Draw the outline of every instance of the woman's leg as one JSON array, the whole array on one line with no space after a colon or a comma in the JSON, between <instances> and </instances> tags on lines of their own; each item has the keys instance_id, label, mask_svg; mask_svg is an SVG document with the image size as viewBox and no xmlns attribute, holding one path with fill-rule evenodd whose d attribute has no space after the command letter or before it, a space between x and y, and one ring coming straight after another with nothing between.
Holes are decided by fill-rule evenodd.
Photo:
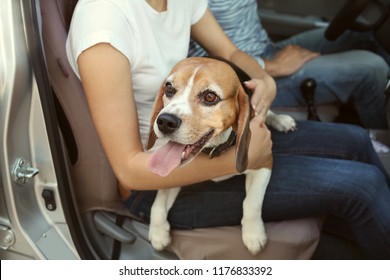
<instances>
[{"instance_id":1,"label":"woman's leg","mask_svg":"<svg viewBox=\"0 0 390 280\"><path fill-rule=\"evenodd\" d=\"M326 123L322 124L317 122L301 122L297 124L301 128L300 133L285 135L276 131L272 132L274 144L274 153L297 154L304 154L313 156L328 157L333 157L363 162L375 165L385 174L389 187L390 183L386 171L372 145L367 131L359 127L348 125L338 125ZM319 244L313 257L317 259L365 259L354 238L349 225L345 220L332 216L328 216L324 223ZM324 141L324 139L332 139L332 141Z\"/></svg>"},{"instance_id":2,"label":"woman's leg","mask_svg":"<svg viewBox=\"0 0 390 280\"><path fill-rule=\"evenodd\" d=\"M298 132L286 134L279 134L273 131L275 158L272 177L266 193L263 208L263 217L264 221L293 219L307 217L317 217L327 215L334 215L348 221L359 244L366 254L372 258L388 258L390 251L390 194L380 162L372 150L372 146L363 130L353 126L304 122L298 124ZM234 225L239 225L242 217L242 202L245 196L244 177L240 175L219 183L207 182L183 188L170 212L169 219L173 228L189 228ZM132 212L145 222L149 221L151 204L153 203L155 192L136 192L130 198L128 205ZM338 157L360 160L366 163L334 159ZM306 154L306 156L295 155L294 153ZM316 158L325 155L331 158ZM320 145L315 144L323 141Z\"/></svg>"},{"instance_id":3,"label":"woman's leg","mask_svg":"<svg viewBox=\"0 0 390 280\"><path fill-rule=\"evenodd\" d=\"M345 124L338 124L326 122L297 121L297 131L288 133L280 132L271 128L273 145L273 154L296 155L302 155L326 158L342 159L362 162L376 166L385 176L388 184L390 187L390 180L386 170L383 165L371 142L368 131L358 126Z\"/></svg>"},{"instance_id":4,"label":"woman's leg","mask_svg":"<svg viewBox=\"0 0 390 280\"><path fill-rule=\"evenodd\" d=\"M370 258L390 258L390 192L386 184L383 174L374 166L358 162L290 155L275 155L273 174L264 198L263 209L263 221L274 221L331 215L339 217L349 222L356 240L363 251ZM242 217L242 203L245 196L244 177L240 175L219 183L207 182L183 188L169 213L169 220L172 228L186 229L219 226L239 225ZM133 200L130 206L131 212L148 222L150 215L150 207L153 202L155 193L151 192L141 192L131 196Z\"/></svg>"}]
</instances>

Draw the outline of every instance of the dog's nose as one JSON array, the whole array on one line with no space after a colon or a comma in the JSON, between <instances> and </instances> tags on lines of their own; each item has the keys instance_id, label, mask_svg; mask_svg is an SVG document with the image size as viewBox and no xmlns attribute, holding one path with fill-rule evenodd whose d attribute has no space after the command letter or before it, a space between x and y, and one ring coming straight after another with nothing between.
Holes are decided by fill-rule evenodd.
<instances>
[{"instance_id":1,"label":"dog's nose","mask_svg":"<svg viewBox=\"0 0 390 280\"><path fill-rule=\"evenodd\" d=\"M166 134L168 134L172 133L178 129L180 127L181 123L181 119L174 115L166 113L162 113L164 114L159 115L156 122L160 131Z\"/></svg>"}]
</instances>

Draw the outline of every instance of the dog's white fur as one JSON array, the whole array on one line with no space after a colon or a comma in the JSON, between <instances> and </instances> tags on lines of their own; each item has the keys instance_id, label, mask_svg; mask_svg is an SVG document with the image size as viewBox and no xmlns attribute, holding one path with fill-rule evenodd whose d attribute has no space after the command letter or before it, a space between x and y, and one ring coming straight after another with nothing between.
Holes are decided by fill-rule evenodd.
<instances>
[{"instance_id":1,"label":"dog's white fur","mask_svg":"<svg viewBox=\"0 0 390 280\"><path fill-rule=\"evenodd\" d=\"M261 220L263 197L271 176L271 171L270 167L265 167L258 170L245 170L246 177L246 197L243 203L242 232L242 239L244 244L251 254L256 254L263 249L267 241L267 237L262 219ZM203 116L195 116L200 112L194 109L193 99L190 97L197 91L196 87L198 82L198 78L197 74L200 70L203 62L209 62L209 59L203 58L191 58L177 67L174 67L167 81L173 83L177 74L183 69L183 65L194 63L191 75L185 76L186 81L180 81L185 84L175 98L168 99L162 95L159 97L163 99L163 106L160 111L154 113L153 131L157 138L162 138L167 137L160 132L155 120L158 115L162 113L166 113L195 118L200 118ZM181 188L172 188L174 189L159 190L151 210L151 218L149 232L149 238L153 247L158 250L162 250L171 243L170 232L170 226L167 219L168 213L174 202ZM285 115L277 115L269 111L267 115L266 123L278 130L286 132L291 130L295 130L296 124L292 117ZM217 71L210 71L208 77L208 82L207 87L215 92L220 96L224 97L226 94L220 85L221 79L215 79L216 75L222 75ZM215 146L221 143L224 143L230 134L232 128L230 127L223 131L217 136L212 138L206 146ZM182 138L186 138L188 127L184 122L181 128L173 140L178 141ZM212 115L215 109L214 105L206 108L202 108L201 112ZM219 181L232 176L214 179ZM223 63L218 61L213 63ZM181 75L180 80L184 79ZM223 67L231 67L227 65Z\"/></svg>"}]
</instances>

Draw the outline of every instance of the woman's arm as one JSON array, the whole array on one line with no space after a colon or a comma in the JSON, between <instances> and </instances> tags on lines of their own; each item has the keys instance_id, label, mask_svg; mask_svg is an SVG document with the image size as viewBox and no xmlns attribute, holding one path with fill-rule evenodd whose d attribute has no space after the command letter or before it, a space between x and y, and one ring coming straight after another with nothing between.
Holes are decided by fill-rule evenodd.
<instances>
[{"instance_id":1,"label":"woman's arm","mask_svg":"<svg viewBox=\"0 0 390 280\"><path fill-rule=\"evenodd\" d=\"M253 90L254 92L251 102L253 107L259 116L258 122L264 122L266 114L276 94L276 86L274 81L258 64L251 56L238 49L226 35L210 11L208 9L204 16L192 27L191 34L194 39L211 55L220 56L233 62L247 73L252 79L251 81L247 83L247 87Z\"/></svg>"},{"instance_id":2,"label":"woman's arm","mask_svg":"<svg viewBox=\"0 0 390 280\"><path fill-rule=\"evenodd\" d=\"M162 177L152 174L147 167L150 153L144 151L140 137L138 123L137 111L132 89L130 64L126 57L110 45L102 43L85 50L78 58L78 63L81 79L87 98L94 124L111 165L121 185L129 189L159 189L182 186L230 174L235 173L235 156L234 149L231 149L219 157L211 160L206 156L200 155L188 164L176 169L166 177ZM250 147L252 153L257 154L262 150L270 150L270 144L266 143L261 147L257 144ZM250 167L258 168L262 164L261 159L251 156L249 160ZM258 137L264 137L270 139L269 133L260 130Z\"/></svg>"}]
</instances>

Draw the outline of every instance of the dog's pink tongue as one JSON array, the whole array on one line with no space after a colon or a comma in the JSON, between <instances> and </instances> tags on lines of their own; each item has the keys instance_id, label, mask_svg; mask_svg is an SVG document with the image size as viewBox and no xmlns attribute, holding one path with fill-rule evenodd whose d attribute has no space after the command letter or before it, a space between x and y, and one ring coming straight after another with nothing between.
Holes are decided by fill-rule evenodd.
<instances>
[{"instance_id":1,"label":"dog's pink tongue","mask_svg":"<svg viewBox=\"0 0 390 280\"><path fill-rule=\"evenodd\" d=\"M181 156L184 149L186 145L179 144L171 141L156 150L151 156L149 163L149 168L151 172L157 175L165 177L175 168L179 166L181 162Z\"/></svg>"}]
</instances>

